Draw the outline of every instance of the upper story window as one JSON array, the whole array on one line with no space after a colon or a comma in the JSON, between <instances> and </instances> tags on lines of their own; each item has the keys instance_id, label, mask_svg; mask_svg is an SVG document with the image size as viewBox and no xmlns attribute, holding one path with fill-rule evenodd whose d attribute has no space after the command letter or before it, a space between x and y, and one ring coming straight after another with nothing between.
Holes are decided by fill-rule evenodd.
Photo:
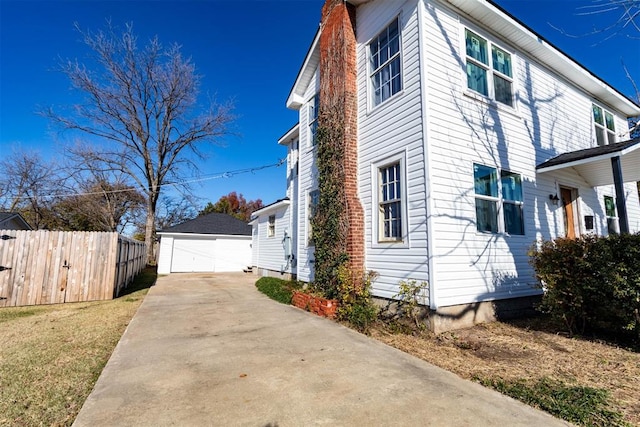
<instances>
[{"instance_id":1,"label":"upper story window","mask_svg":"<svg viewBox=\"0 0 640 427\"><path fill-rule=\"evenodd\" d=\"M597 145L602 146L608 144L612 144L616 142L614 118L613 114L594 104L593 103L592 107L595 130Z\"/></svg>"},{"instance_id":2,"label":"upper story window","mask_svg":"<svg viewBox=\"0 0 640 427\"><path fill-rule=\"evenodd\" d=\"M402 212L402 186L400 170L400 161L392 164L378 168L379 180L379 194L378 198L379 212L379 241L401 241L403 235Z\"/></svg>"},{"instance_id":3,"label":"upper story window","mask_svg":"<svg viewBox=\"0 0 640 427\"><path fill-rule=\"evenodd\" d=\"M469 30L465 28L466 59L467 87L472 90L506 105L513 106L513 81L512 58L511 54Z\"/></svg>"},{"instance_id":4,"label":"upper story window","mask_svg":"<svg viewBox=\"0 0 640 427\"><path fill-rule=\"evenodd\" d=\"M275 235L275 219L276 219L275 215L270 215L268 218L268 223L267 236L270 237L274 237Z\"/></svg>"},{"instance_id":5,"label":"upper story window","mask_svg":"<svg viewBox=\"0 0 640 427\"><path fill-rule=\"evenodd\" d=\"M496 233L502 232L512 235L524 235L523 201L522 180L521 175L504 170L500 171L495 168L474 163L474 184L476 215L476 225L478 231Z\"/></svg>"},{"instance_id":6,"label":"upper story window","mask_svg":"<svg viewBox=\"0 0 640 427\"><path fill-rule=\"evenodd\" d=\"M374 39L373 39L369 46L370 78L373 94L372 102L375 107L402 90L401 60L400 47L399 18L397 18Z\"/></svg>"},{"instance_id":7,"label":"upper story window","mask_svg":"<svg viewBox=\"0 0 640 427\"><path fill-rule=\"evenodd\" d=\"M314 146L317 144L317 129L318 125L319 105L319 96L317 93L311 100L309 106L309 118L308 116L309 124L309 133L311 145Z\"/></svg>"}]
</instances>

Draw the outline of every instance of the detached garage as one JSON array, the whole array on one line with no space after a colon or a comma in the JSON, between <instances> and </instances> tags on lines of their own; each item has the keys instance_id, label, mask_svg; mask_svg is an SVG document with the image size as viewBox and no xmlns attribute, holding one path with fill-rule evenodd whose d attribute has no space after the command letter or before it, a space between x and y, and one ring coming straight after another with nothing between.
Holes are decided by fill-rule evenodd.
<instances>
[{"instance_id":1,"label":"detached garage","mask_svg":"<svg viewBox=\"0 0 640 427\"><path fill-rule=\"evenodd\" d=\"M229 215L218 213L211 213L158 232L160 239L160 246L158 262L158 273L163 274L183 272L239 272L251 265L251 250L252 230L250 225Z\"/></svg>"}]
</instances>

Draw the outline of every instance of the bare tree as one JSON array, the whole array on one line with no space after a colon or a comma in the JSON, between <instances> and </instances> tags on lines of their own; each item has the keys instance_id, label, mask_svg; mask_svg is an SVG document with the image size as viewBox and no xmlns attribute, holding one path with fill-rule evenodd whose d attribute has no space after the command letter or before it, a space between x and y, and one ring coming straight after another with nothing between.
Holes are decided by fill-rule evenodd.
<instances>
[{"instance_id":1,"label":"bare tree","mask_svg":"<svg viewBox=\"0 0 640 427\"><path fill-rule=\"evenodd\" d=\"M61 198L56 204L51 207L58 219L58 228L69 230L92 231L103 231L123 233L128 226L132 226L137 219L138 215L144 211L145 198L137 189L120 182L110 183L103 179L88 181L84 181L76 188L77 194L72 194Z\"/></svg>"},{"instance_id":2,"label":"bare tree","mask_svg":"<svg viewBox=\"0 0 640 427\"><path fill-rule=\"evenodd\" d=\"M192 219L197 216L196 201L189 197L183 197L177 198L173 197L163 196L159 201L158 214L156 218L156 227L160 230L173 226Z\"/></svg>"},{"instance_id":3,"label":"bare tree","mask_svg":"<svg viewBox=\"0 0 640 427\"><path fill-rule=\"evenodd\" d=\"M120 33L109 24L105 30L94 33L78 29L90 51L98 69L92 70L76 60L62 63L61 67L75 89L86 95L83 103L74 106L73 113L60 114L50 109L42 112L65 129L77 130L89 136L91 142L76 146L69 150L77 164L96 171L121 173L139 188L146 198L145 238L148 262L154 262L153 243L155 233L156 207L164 185L171 181L179 181L185 168L198 169L195 160L202 158L201 145L214 142L227 133L232 118L230 104L219 105L211 101L206 108L200 109L198 103L200 77L190 59L183 58L180 46L175 44L165 49L156 36L140 49L131 24Z\"/></svg>"},{"instance_id":4,"label":"bare tree","mask_svg":"<svg viewBox=\"0 0 640 427\"><path fill-rule=\"evenodd\" d=\"M633 38L640 38L640 0L593 0L588 4L577 8L575 13L579 16L585 16L598 15L598 19L599 25L595 26L588 32L581 34L575 34L569 33L558 27L551 26L569 37L582 37L596 35L602 35L601 42L617 36Z\"/></svg>"},{"instance_id":5,"label":"bare tree","mask_svg":"<svg viewBox=\"0 0 640 427\"><path fill-rule=\"evenodd\" d=\"M54 190L60 187L61 182L55 162L45 162L38 152L17 150L0 162L0 168L3 172L0 176L0 186L3 190L0 199L0 207L5 210L20 212L31 225L37 229L51 227L51 206L54 202Z\"/></svg>"}]
</instances>

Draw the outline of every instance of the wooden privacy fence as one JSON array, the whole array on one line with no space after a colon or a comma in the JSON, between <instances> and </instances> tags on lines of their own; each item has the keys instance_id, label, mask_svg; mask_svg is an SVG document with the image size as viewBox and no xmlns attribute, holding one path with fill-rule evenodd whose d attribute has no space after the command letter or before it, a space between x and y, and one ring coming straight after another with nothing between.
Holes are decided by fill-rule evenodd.
<instances>
[{"instance_id":1,"label":"wooden privacy fence","mask_svg":"<svg viewBox=\"0 0 640 427\"><path fill-rule=\"evenodd\" d=\"M0 230L0 307L34 305L111 299L118 296L121 292L145 266L145 245L112 232L87 232Z\"/></svg>"}]
</instances>

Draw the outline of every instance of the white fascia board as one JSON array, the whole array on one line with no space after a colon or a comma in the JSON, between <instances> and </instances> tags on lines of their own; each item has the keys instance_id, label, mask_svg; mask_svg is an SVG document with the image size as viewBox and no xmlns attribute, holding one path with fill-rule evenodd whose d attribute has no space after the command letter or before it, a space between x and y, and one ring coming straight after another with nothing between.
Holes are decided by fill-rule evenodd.
<instances>
[{"instance_id":1,"label":"white fascia board","mask_svg":"<svg viewBox=\"0 0 640 427\"><path fill-rule=\"evenodd\" d=\"M218 238L241 239L251 240L252 236L250 235L240 235L218 234L194 233L183 233L161 232L156 233L161 236L174 237L195 237L202 238L200 237Z\"/></svg>"},{"instance_id":2,"label":"white fascia board","mask_svg":"<svg viewBox=\"0 0 640 427\"><path fill-rule=\"evenodd\" d=\"M604 154L599 156L586 158L560 164L542 168L538 169L536 173L544 173L568 168L573 167L584 165L602 160L604 160L619 156L621 155L622 151L617 151L610 153Z\"/></svg>"},{"instance_id":3,"label":"white fascia board","mask_svg":"<svg viewBox=\"0 0 640 427\"><path fill-rule=\"evenodd\" d=\"M304 93L312 78L315 69L319 63L319 43L321 31L318 30L303 63L288 97L286 103L287 108L294 110L298 110L304 103Z\"/></svg>"},{"instance_id":4,"label":"white fascia board","mask_svg":"<svg viewBox=\"0 0 640 427\"><path fill-rule=\"evenodd\" d=\"M288 98L286 103L286 107L292 110L299 110L302 106L304 103L304 97L301 95L295 93L291 93Z\"/></svg>"},{"instance_id":5,"label":"white fascia board","mask_svg":"<svg viewBox=\"0 0 640 427\"><path fill-rule=\"evenodd\" d=\"M511 40L515 48L527 54L593 96L598 101L606 103L629 117L640 115L640 107L628 98L609 85L575 60L552 45L539 35L487 0L444 0L489 29L494 28L496 33L507 41Z\"/></svg>"},{"instance_id":6,"label":"white fascia board","mask_svg":"<svg viewBox=\"0 0 640 427\"><path fill-rule=\"evenodd\" d=\"M541 168L536 171L539 173L544 173L565 168L579 166L603 160L605 160L620 156L621 157L625 156L634 151L640 149L640 144L637 143L625 148L621 150L608 153L598 156L590 157L560 164L547 167Z\"/></svg>"},{"instance_id":7,"label":"white fascia board","mask_svg":"<svg viewBox=\"0 0 640 427\"><path fill-rule=\"evenodd\" d=\"M290 205L290 200L282 200L280 201L272 204L253 212L252 215L257 217L252 220L252 222L256 220L258 216L262 215L281 208Z\"/></svg>"},{"instance_id":8,"label":"white fascia board","mask_svg":"<svg viewBox=\"0 0 640 427\"><path fill-rule=\"evenodd\" d=\"M287 145L293 140L299 136L299 123L298 123L288 131L278 140L278 144L283 145Z\"/></svg>"}]
</instances>

